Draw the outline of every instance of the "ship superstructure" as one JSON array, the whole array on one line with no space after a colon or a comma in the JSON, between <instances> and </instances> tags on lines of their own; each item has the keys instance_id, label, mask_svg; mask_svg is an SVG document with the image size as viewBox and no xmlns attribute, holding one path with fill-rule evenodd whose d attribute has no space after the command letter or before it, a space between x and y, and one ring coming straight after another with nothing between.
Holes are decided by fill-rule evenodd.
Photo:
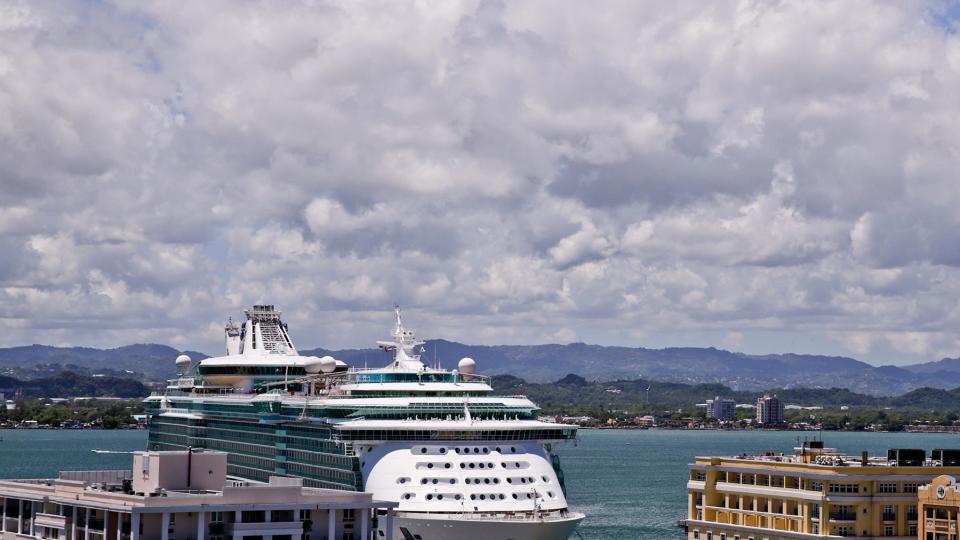
<instances>
[{"instance_id":1,"label":"ship superstructure","mask_svg":"<svg viewBox=\"0 0 960 540\"><path fill-rule=\"evenodd\" d=\"M225 327L225 356L194 362L183 355L176 360L180 375L161 393L146 399L150 422L149 449L207 448L228 452L228 474L239 478L267 482L270 476L302 477L306 486L372 492L376 498L400 503L391 529L377 531L383 537L462 540L472 539L559 540L567 538L584 515L567 510L563 475L552 445L575 438L576 427L538 421L538 407L524 396L495 396L488 377L477 374L474 360L462 358L454 371L428 366L421 360L424 344L404 324L398 307L391 340L377 342L382 350L393 353L392 362L379 369L353 368L331 357L300 356L278 311L267 304L248 310L242 326L230 320Z\"/></svg>"}]
</instances>

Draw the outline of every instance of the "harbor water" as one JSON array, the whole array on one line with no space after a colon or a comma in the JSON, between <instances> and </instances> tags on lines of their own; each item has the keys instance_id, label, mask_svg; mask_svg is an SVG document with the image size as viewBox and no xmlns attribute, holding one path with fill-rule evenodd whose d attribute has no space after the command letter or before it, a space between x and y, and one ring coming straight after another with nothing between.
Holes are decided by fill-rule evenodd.
<instances>
[{"instance_id":1,"label":"harbor water","mask_svg":"<svg viewBox=\"0 0 960 540\"><path fill-rule=\"evenodd\" d=\"M790 453L800 437L814 438L815 433L747 431L733 432L711 431L659 431L582 430L578 442L561 445L556 449L562 461L571 508L588 514L578 531L585 540L620 540L624 539L667 540L685 538L676 523L684 517L687 466L696 455L731 455L769 451ZM22 430L0 430L0 478L36 478L53 476L60 470L129 469L131 458L126 452L143 449L146 443L146 431ZM844 433L828 432L823 435L827 445L858 456L862 450L881 456L891 447L914 447L919 448L960 447L960 436L944 434L868 433Z\"/></svg>"}]
</instances>

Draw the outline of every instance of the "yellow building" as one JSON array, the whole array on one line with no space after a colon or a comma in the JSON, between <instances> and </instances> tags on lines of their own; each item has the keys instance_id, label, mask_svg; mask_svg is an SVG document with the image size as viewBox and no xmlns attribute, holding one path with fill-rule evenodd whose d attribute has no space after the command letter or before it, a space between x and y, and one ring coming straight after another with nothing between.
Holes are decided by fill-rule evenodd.
<instances>
[{"instance_id":1,"label":"yellow building","mask_svg":"<svg viewBox=\"0 0 960 540\"><path fill-rule=\"evenodd\" d=\"M920 513L923 517L919 524L920 529L919 540L957 540L960 536L958 536L958 513L960 513L960 493L954 477L945 475L934 479L931 484L920 487L918 494L918 502Z\"/></svg>"},{"instance_id":2,"label":"yellow building","mask_svg":"<svg viewBox=\"0 0 960 540\"><path fill-rule=\"evenodd\" d=\"M733 457L698 457L690 467L688 486L688 517L684 522L689 540L770 540L835 537L916 539L918 535L918 489L941 474L960 474L960 463L937 461L927 458L923 450L891 450L886 458L841 455L834 449L824 448L820 441L795 449L795 455L744 455Z\"/></svg>"}]
</instances>

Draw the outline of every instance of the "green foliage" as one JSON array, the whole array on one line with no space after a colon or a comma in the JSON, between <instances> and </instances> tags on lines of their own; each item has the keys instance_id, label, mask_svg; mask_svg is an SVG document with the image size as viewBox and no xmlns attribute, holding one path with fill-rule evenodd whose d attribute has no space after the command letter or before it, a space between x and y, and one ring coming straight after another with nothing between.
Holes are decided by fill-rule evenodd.
<instances>
[{"instance_id":1,"label":"green foliage","mask_svg":"<svg viewBox=\"0 0 960 540\"><path fill-rule=\"evenodd\" d=\"M735 391L721 384L687 384L662 382L643 379L605 382L590 382L576 375L568 375L556 382L547 384L529 383L515 376L494 376L491 383L499 393L524 394L540 405L543 413L553 415L592 416L602 420L652 414L665 419L704 418L704 410L695 406L715 397L730 398L741 404L753 404L762 393L777 394L786 404L823 407L821 410L787 410L787 422L816 424L822 422L824 429L864 429L874 425L877 429L900 430L906 425L919 421L948 425L960 418L960 388L949 390L921 388L896 397L881 397L859 394L843 388L806 388L772 389L765 392L751 392ZM752 409L737 409L737 420L743 420L755 417Z\"/></svg>"},{"instance_id":2,"label":"green foliage","mask_svg":"<svg viewBox=\"0 0 960 540\"><path fill-rule=\"evenodd\" d=\"M18 395L28 398L90 397L112 397L129 398L146 397L149 393L145 385L137 380L112 376L97 377L75 373L70 371L61 371L46 377L29 380L20 380L9 377L0 377L0 390L8 396Z\"/></svg>"},{"instance_id":3,"label":"green foliage","mask_svg":"<svg viewBox=\"0 0 960 540\"><path fill-rule=\"evenodd\" d=\"M7 421L21 422L32 420L44 425L59 427L75 423L92 425L112 429L136 423L132 415L143 414L143 404L141 400L125 400L119 401L89 400L54 402L42 399L17 400L14 410L0 409L0 420Z\"/></svg>"}]
</instances>

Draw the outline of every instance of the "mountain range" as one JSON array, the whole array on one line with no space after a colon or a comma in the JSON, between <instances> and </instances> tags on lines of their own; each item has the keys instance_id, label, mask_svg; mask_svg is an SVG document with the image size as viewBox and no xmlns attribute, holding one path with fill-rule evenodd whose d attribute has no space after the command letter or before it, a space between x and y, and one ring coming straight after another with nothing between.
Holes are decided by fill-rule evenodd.
<instances>
[{"instance_id":1,"label":"mountain range","mask_svg":"<svg viewBox=\"0 0 960 540\"><path fill-rule=\"evenodd\" d=\"M876 366L848 357L795 354L752 355L713 348L677 348L655 349L603 346L580 343L533 345L470 345L444 340L428 340L421 355L426 363L433 364L437 358L442 367L454 368L461 357L471 357L477 362L479 372L491 375L510 374L532 382L553 382L562 374L572 373L591 381L601 381L641 379L690 384L720 383L736 391L755 391L772 388L828 388L841 387L864 394L889 396L902 394L921 387L954 388L960 386L960 359L946 359L903 366ZM206 354L194 351L182 351L160 344L138 344L111 349L35 345L0 349L0 374L25 379L47 376L64 369L87 374L111 375L161 380L175 376L174 358L185 353L195 360L206 358ZM299 351L302 355L333 356L355 366L381 366L389 363L390 355L376 349L347 349L335 350L316 348Z\"/></svg>"}]
</instances>

